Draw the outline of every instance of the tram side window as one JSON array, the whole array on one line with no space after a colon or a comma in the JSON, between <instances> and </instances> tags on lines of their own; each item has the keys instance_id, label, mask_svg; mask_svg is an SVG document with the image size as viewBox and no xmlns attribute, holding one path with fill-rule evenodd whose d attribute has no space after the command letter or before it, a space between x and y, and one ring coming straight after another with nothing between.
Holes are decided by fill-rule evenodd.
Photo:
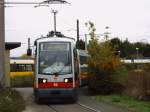
<instances>
[{"instance_id":1,"label":"tram side window","mask_svg":"<svg viewBox=\"0 0 150 112\"><path fill-rule=\"evenodd\" d=\"M10 67L10 71L13 72L24 72L33 71L33 65L31 64L11 64Z\"/></svg>"},{"instance_id":2,"label":"tram side window","mask_svg":"<svg viewBox=\"0 0 150 112\"><path fill-rule=\"evenodd\" d=\"M10 64L10 71L12 72L16 72L16 64Z\"/></svg>"},{"instance_id":3,"label":"tram side window","mask_svg":"<svg viewBox=\"0 0 150 112\"><path fill-rule=\"evenodd\" d=\"M33 71L33 65L31 64L27 64L26 67L26 71Z\"/></svg>"},{"instance_id":4,"label":"tram side window","mask_svg":"<svg viewBox=\"0 0 150 112\"><path fill-rule=\"evenodd\" d=\"M25 65L24 64L20 64L20 66L18 63L18 71L26 71Z\"/></svg>"},{"instance_id":5,"label":"tram side window","mask_svg":"<svg viewBox=\"0 0 150 112\"><path fill-rule=\"evenodd\" d=\"M11 64L10 68L11 72L17 72L19 69L18 64Z\"/></svg>"},{"instance_id":6,"label":"tram side window","mask_svg":"<svg viewBox=\"0 0 150 112\"><path fill-rule=\"evenodd\" d=\"M87 56L79 56L80 60L80 64L83 65L83 64L87 64Z\"/></svg>"}]
</instances>

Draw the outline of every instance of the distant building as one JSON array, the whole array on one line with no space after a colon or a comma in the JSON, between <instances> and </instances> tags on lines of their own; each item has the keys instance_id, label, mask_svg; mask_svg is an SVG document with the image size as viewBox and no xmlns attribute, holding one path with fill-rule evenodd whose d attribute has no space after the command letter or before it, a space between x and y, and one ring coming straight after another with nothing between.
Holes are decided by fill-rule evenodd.
<instances>
[{"instance_id":1,"label":"distant building","mask_svg":"<svg viewBox=\"0 0 150 112\"><path fill-rule=\"evenodd\" d=\"M19 42L5 42L5 79L4 77L5 81L5 85L3 86L7 87L10 87L10 50L14 49L21 46L21 43Z\"/></svg>"}]
</instances>

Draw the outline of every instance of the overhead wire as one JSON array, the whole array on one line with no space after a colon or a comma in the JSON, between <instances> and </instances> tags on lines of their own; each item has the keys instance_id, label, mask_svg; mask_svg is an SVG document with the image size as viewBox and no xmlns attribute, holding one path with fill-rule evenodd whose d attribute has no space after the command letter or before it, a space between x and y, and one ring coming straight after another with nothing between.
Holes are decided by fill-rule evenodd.
<instances>
[{"instance_id":1,"label":"overhead wire","mask_svg":"<svg viewBox=\"0 0 150 112\"><path fill-rule=\"evenodd\" d=\"M32 5L41 4L71 4L69 2L62 0L45 0L47 1L39 2L16 2L12 1L14 2L8 1L4 2L0 2L1 5L9 4L13 5L26 4L24 5L34 4Z\"/></svg>"}]
</instances>

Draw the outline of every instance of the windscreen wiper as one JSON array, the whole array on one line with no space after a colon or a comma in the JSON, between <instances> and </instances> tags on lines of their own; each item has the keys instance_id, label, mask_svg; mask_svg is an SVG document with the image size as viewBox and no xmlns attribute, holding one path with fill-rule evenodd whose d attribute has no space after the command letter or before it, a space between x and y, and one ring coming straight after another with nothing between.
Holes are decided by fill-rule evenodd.
<instances>
[{"instance_id":1,"label":"windscreen wiper","mask_svg":"<svg viewBox=\"0 0 150 112\"><path fill-rule=\"evenodd\" d=\"M53 75L63 75L65 73L61 73L61 71L57 72L54 72Z\"/></svg>"},{"instance_id":2,"label":"windscreen wiper","mask_svg":"<svg viewBox=\"0 0 150 112\"><path fill-rule=\"evenodd\" d=\"M52 75L52 73L43 73L41 74L48 75Z\"/></svg>"}]
</instances>

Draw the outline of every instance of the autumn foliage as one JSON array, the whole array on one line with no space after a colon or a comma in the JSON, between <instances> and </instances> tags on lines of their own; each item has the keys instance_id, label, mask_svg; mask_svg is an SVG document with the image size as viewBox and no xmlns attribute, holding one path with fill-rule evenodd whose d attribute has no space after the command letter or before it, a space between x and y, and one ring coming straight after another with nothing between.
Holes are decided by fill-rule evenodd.
<instances>
[{"instance_id":1,"label":"autumn foliage","mask_svg":"<svg viewBox=\"0 0 150 112\"><path fill-rule=\"evenodd\" d=\"M109 94L110 93L113 91L116 91L116 89L118 85L118 83L113 81L113 76L115 72L118 68L120 64L120 62L119 57L115 55L115 50L110 44L109 40L107 40L108 38L105 39L105 41L101 42L99 42L95 34L95 30L94 25L90 22L88 23L90 27L89 29L90 31L91 41L89 42L89 46L88 50L90 57L88 61L88 67L89 81L88 86L91 91L95 93ZM108 37L108 35L106 36Z\"/></svg>"}]
</instances>

